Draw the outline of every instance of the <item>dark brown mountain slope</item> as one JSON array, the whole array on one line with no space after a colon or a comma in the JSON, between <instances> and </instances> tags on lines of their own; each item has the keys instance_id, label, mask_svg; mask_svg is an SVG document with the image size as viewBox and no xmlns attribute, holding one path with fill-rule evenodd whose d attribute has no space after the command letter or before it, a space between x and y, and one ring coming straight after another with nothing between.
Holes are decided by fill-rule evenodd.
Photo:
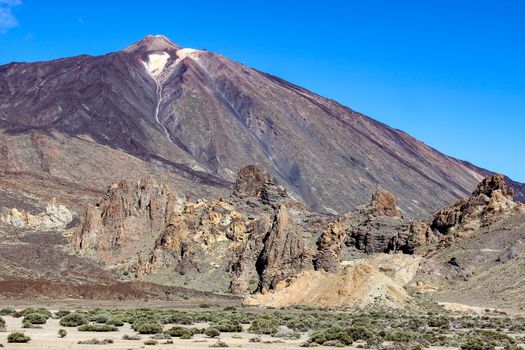
<instances>
[{"instance_id":1,"label":"dark brown mountain slope","mask_svg":"<svg viewBox=\"0 0 525 350\"><path fill-rule=\"evenodd\" d=\"M247 67L221 56L202 50L182 49L162 36L148 37L122 51L98 57L82 56L47 62L8 64L0 68L0 155L8 177L23 171L16 165L20 157L30 157L30 175L78 185L89 183L93 190L102 190L102 184L115 180L114 172L125 177L127 162L112 163L111 158L128 158L131 164L142 164L136 172L168 177L187 185L198 183L193 191L219 194L232 185L238 170L248 164L263 164L278 182L314 209L330 212L345 212L368 200L379 184L393 191L404 214L412 217L427 214L468 194L484 176L484 171L442 154L409 136L345 107L278 78ZM35 148L28 140L28 136L56 144L52 155L48 147ZM89 155L89 160L69 161L79 153ZM85 168L81 175L72 175L80 163ZM49 162L49 158L61 158L65 164Z\"/></svg>"}]
</instances>

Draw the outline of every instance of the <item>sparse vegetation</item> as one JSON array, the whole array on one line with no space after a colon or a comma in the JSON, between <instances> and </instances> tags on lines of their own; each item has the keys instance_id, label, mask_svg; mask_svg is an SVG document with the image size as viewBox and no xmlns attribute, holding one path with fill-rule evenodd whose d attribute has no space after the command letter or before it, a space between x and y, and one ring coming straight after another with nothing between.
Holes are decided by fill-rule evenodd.
<instances>
[{"instance_id":1,"label":"sparse vegetation","mask_svg":"<svg viewBox=\"0 0 525 350\"><path fill-rule=\"evenodd\" d=\"M495 349L512 350L520 349L518 344L525 340L525 317L512 317L496 313L492 313L481 316L452 315L438 309L428 313L416 313L408 311L373 310L360 312L342 311L326 309L314 309L305 307L286 310L269 310L265 312L253 312L242 310L204 310L182 311L144 308L127 310L117 309L98 309L67 312L63 310L54 314L55 319L61 316L59 323L63 327L76 327L83 332L114 332L127 322L137 333L153 335L145 341L156 341L160 344L172 343L172 337L182 340L207 341L218 338L224 333L234 333L231 337L235 339L244 339L245 343L256 342L272 344L281 343L285 340L299 344L298 340L304 337L309 338L301 345L306 346L322 345L335 347L355 345L366 348L401 350L419 350L430 347L452 347L464 350L491 350ZM24 327L46 327L47 310L27 308L21 311L5 317L21 316ZM123 335L122 340L142 340L140 336L132 335ZM88 344L107 344L107 340L90 339ZM207 328L191 327L196 323L207 323ZM60 329L59 337L67 335L66 329ZM271 335L273 339L261 339L259 335ZM5 327L6 321L0 317L0 328ZM245 336L245 331L255 333L255 337ZM204 334L206 338L196 337L197 334ZM222 347L215 342L211 347ZM171 326L164 330L165 323Z\"/></svg>"},{"instance_id":2,"label":"sparse vegetation","mask_svg":"<svg viewBox=\"0 0 525 350\"><path fill-rule=\"evenodd\" d=\"M78 344L93 345L101 345L112 344L113 342L113 340L111 339L107 339L99 340L95 338L91 339L82 341L79 341Z\"/></svg>"},{"instance_id":3,"label":"sparse vegetation","mask_svg":"<svg viewBox=\"0 0 525 350\"><path fill-rule=\"evenodd\" d=\"M30 313L26 315L22 321L23 323L28 322L34 325L41 324L45 324L47 320L46 316L45 315L40 313L34 312L35 313Z\"/></svg>"},{"instance_id":4,"label":"sparse vegetation","mask_svg":"<svg viewBox=\"0 0 525 350\"><path fill-rule=\"evenodd\" d=\"M13 332L15 333L10 333L7 338L9 344L10 343L26 343L30 341L31 339L30 337L21 332Z\"/></svg>"},{"instance_id":5,"label":"sparse vegetation","mask_svg":"<svg viewBox=\"0 0 525 350\"><path fill-rule=\"evenodd\" d=\"M141 337L137 335L131 335L131 336L127 334L126 334L123 336L123 340L141 340Z\"/></svg>"},{"instance_id":6,"label":"sparse vegetation","mask_svg":"<svg viewBox=\"0 0 525 350\"><path fill-rule=\"evenodd\" d=\"M66 327L77 327L88 323L87 319L84 315L77 312L76 312L69 314L61 318L60 322L59 322L61 326Z\"/></svg>"},{"instance_id":7,"label":"sparse vegetation","mask_svg":"<svg viewBox=\"0 0 525 350\"><path fill-rule=\"evenodd\" d=\"M213 344L209 345L209 347L214 348L224 348L229 347L228 344L227 345L224 341L218 340L216 340L218 341Z\"/></svg>"},{"instance_id":8,"label":"sparse vegetation","mask_svg":"<svg viewBox=\"0 0 525 350\"><path fill-rule=\"evenodd\" d=\"M8 307L0 309L0 316L11 316L16 313L16 310L14 308L10 307Z\"/></svg>"},{"instance_id":9,"label":"sparse vegetation","mask_svg":"<svg viewBox=\"0 0 525 350\"><path fill-rule=\"evenodd\" d=\"M141 334L151 334L162 333L163 331L163 326L157 319L150 317L142 317L144 318L139 318L133 322L132 327L135 331Z\"/></svg>"},{"instance_id":10,"label":"sparse vegetation","mask_svg":"<svg viewBox=\"0 0 525 350\"><path fill-rule=\"evenodd\" d=\"M78 327L78 330L84 332L109 332L118 331L117 327L113 325L101 324L85 324Z\"/></svg>"},{"instance_id":11,"label":"sparse vegetation","mask_svg":"<svg viewBox=\"0 0 525 350\"><path fill-rule=\"evenodd\" d=\"M209 327L205 332L204 334L207 336L211 338L214 338L220 336L220 332L221 333L218 329L213 327Z\"/></svg>"}]
</instances>

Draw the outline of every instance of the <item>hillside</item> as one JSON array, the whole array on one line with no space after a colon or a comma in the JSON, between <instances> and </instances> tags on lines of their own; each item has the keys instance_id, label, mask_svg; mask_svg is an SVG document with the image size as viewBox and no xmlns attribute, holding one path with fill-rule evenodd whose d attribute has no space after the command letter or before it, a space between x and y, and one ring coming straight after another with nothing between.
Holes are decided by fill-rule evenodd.
<instances>
[{"instance_id":1,"label":"hillside","mask_svg":"<svg viewBox=\"0 0 525 350\"><path fill-rule=\"evenodd\" d=\"M123 50L101 56L81 56L46 62L12 63L0 67L0 187L13 203L30 207L56 197L78 208L104 191L106 184L119 179L135 179L148 175L184 190L191 197L218 197L229 192L239 169L249 164L260 164L266 167L277 183L287 188L292 196L304 202L314 210L330 213L344 213L367 201L379 185L389 189L396 195L402 214L411 217L422 217L467 195L488 172L442 154L403 132L387 126L337 103L278 78L245 66L208 51L182 48L161 36L149 36Z\"/></svg>"}]
</instances>

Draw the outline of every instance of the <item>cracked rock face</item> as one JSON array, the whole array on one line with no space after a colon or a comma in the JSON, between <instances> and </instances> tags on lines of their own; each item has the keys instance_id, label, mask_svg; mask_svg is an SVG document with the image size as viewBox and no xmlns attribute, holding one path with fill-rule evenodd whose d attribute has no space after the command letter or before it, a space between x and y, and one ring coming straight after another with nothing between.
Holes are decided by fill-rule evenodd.
<instances>
[{"instance_id":1,"label":"cracked rock face","mask_svg":"<svg viewBox=\"0 0 525 350\"><path fill-rule=\"evenodd\" d=\"M122 181L111 185L106 194L97 204L86 206L81 218L81 223L78 227L72 239L72 243L77 249L103 251L110 253L114 250L119 249L128 242L137 241L143 236L156 235L165 228L170 219L179 209L179 203L177 197L164 186L159 184L151 177L146 177L136 182Z\"/></svg>"},{"instance_id":2,"label":"cracked rock face","mask_svg":"<svg viewBox=\"0 0 525 350\"><path fill-rule=\"evenodd\" d=\"M260 197L266 187L272 184L272 181L271 177L264 167L257 165L250 165L243 168L238 172L235 185L234 194L242 198L249 197Z\"/></svg>"},{"instance_id":3,"label":"cracked rock face","mask_svg":"<svg viewBox=\"0 0 525 350\"><path fill-rule=\"evenodd\" d=\"M311 253L306 250L304 241L297 226L293 223L288 210L284 205L281 205L274 216L272 226L263 241L264 248L261 253L256 262L256 268L260 276L260 291L263 292L275 288L277 282L294 275L304 270L312 268Z\"/></svg>"},{"instance_id":4,"label":"cracked rock face","mask_svg":"<svg viewBox=\"0 0 525 350\"><path fill-rule=\"evenodd\" d=\"M376 215L394 217L400 217L401 215L398 211L395 198L393 193L382 188L380 188L372 194L372 198L370 206L372 209L372 213L375 213Z\"/></svg>"},{"instance_id":5,"label":"cracked rock face","mask_svg":"<svg viewBox=\"0 0 525 350\"><path fill-rule=\"evenodd\" d=\"M508 187L502 175L498 174L484 179L478 186L471 196L463 199L448 207L441 210L433 216L431 223L431 228L445 235L458 231L470 231L475 230L496 220L503 215L523 210L523 205L513 200L513 190Z\"/></svg>"}]
</instances>

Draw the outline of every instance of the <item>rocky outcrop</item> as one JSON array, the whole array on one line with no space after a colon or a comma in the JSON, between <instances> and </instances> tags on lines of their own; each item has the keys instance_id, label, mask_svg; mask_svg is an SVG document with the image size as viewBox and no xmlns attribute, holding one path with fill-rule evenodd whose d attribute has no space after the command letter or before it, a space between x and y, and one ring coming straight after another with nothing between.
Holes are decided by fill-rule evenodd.
<instances>
[{"instance_id":1,"label":"rocky outcrop","mask_svg":"<svg viewBox=\"0 0 525 350\"><path fill-rule=\"evenodd\" d=\"M347 248L348 230L347 221L343 218L335 220L329 224L327 229L323 232L317 242L317 246L318 250L314 260L314 268L317 270L323 270L329 272L336 272L340 270L340 261L343 253L343 249Z\"/></svg>"},{"instance_id":2,"label":"rocky outcrop","mask_svg":"<svg viewBox=\"0 0 525 350\"><path fill-rule=\"evenodd\" d=\"M209 274L218 274L217 270L227 257L229 249L232 245L247 241L247 217L236 210L232 204L223 200L211 201L211 202L203 200L196 203L186 203L181 213L173 216L170 220L165 230L161 232L156 241L153 249L146 261L139 262L137 269L139 276L155 273L165 268L172 269L180 275L184 275L196 272L202 275ZM228 285L228 281L221 281L222 285ZM226 273L222 275L222 280L227 279Z\"/></svg>"},{"instance_id":3,"label":"rocky outcrop","mask_svg":"<svg viewBox=\"0 0 525 350\"><path fill-rule=\"evenodd\" d=\"M369 204L343 216L336 217L315 213L281 192L264 169L258 166L247 166L240 171L232 196L213 200L181 201L164 186L146 178L134 183L123 182L112 185L104 198L95 205L87 207L72 241L77 250L92 251L104 257L114 265L146 281L181 286L189 286L200 290L239 293L255 292L270 293L286 286L294 277L319 279L319 284L327 283L338 276L347 283L364 280L367 284L366 276L382 277L386 270L385 264L354 267L359 258L366 257L367 262L376 254L401 252L407 255L417 255L422 247L440 247L456 229L463 233L463 227L475 219L482 223L520 208L510 197L511 193L497 177L483 181L471 197L439 213L427 221L406 221L397 208L394 195L382 188L373 194ZM340 286L342 295L354 295L353 288L345 284ZM381 282L377 288L398 288L390 284ZM447 215L456 211L459 215Z\"/></svg>"},{"instance_id":4,"label":"rocky outcrop","mask_svg":"<svg viewBox=\"0 0 525 350\"><path fill-rule=\"evenodd\" d=\"M404 220L397 208L393 194L385 189L379 188L372 196L370 204L359 208L356 212L350 213L331 222L317 241L317 253L314 259L315 270L323 270L329 272L336 272L341 270L340 262L345 254L345 250L354 249L368 254L398 252L413 254L417 248L436 240L435 236L429 226L423 222L413 221L408 222Z\"/></svg>"},{"instance_id":5,"label":"rocky outcrop","mask_svg":"<svg viewBox=\"0 0 525 350\"><path fill-rule=\"evenodd\" d=\"M384 189L381 186L377 191L372 194L372 199L369 208L370 213L380 216L397 217L402 217L398 210L396 204L395 198L393 193Z\"/></svg>"},{"instance_id":6,"label":"rocky outcrop","mask_svg":"<svg viewBox=\"0 0 525 350\"><path fill-rule=\"evenodd\" d=\"M265 187L271 184L271 177L264 167L259 165L249 165L239 170L237 175L236 180L234 191L234 195L242 198L249 197L260 197L263 192Z\"/></svg>"},{"instance_id":7,"label":"rocky outcrop","mask_svg":"<svg viewBox=\"0 0 525 350\"><path fill-rule=\"evenodd\" d=\"M416 253L417 248L438 243L440 238L440 234L433 231L427 223L418 221L411 221L392 238L389 243L387 251L401 252L408 254L412 254Z\"/></svg>"},{"instance_id":8,"label":"rocky outcrop","mask_svg":"<svg viewBox=\"0 0 525 350\"><path fill-rule=\"evenodd\" d=\"M419 265L420 258L401 254L388 255L380 254L349 265L337 273L330 273L323 271L304 271L294 276L279 282L272 291L247 297L243 303L247 305L260 305L276 307L288 307L296 305L304 305L318 307L347 307L362 308L370 306L385 306L395 308L403 308L411 305L412 301L404 287L414 276Z\"/></svg>"},{"instance_id":9,"label":"rocky outcrop","mask_svg":"<svg viewBox=\"0 0 525 350\"><path fill-rule=\"evenodd\" d=\"M111 185L106 194L98 203L86 207L80 221L81 222L72 238L72 245L79 250L93 250L99 252L105 251L110 252L120 248L128 242L136 241L143 236L150 235L157 236L166 226L173 215L180 211L180 200L163 185L159 185L152 177L146 177L136 182L122 181Z\"/></svg>"},{"instance_id":10,"label":"rocky outcrop","mask_svg":"<svg viewBox=\"0 0 525 350\"><path fill-rule=\"evenodd\" d=\"M248 165L240 170L237 176L233 195L240 198L256 198L265 204L273 204L288 197L287 190L283 187L275 185L271 177L265 168L259 165Z\"/></svg>"},{"instance_id":11,"label":"rocky outcrop","mask_svg":"<svg viewBox=\"0 0 525 350\"><path fill-rule=\"evenodd\" d=\"M461 200L452 205L437 212L431 219L431 229L447 236L446 239L452 239L450 235L457 231L459 235L465 234L466 232L476 230L483 226L495 221L502 216L510 214L514 212L521 212L525 209L523 205L513 200L513 190L509 188L506 184L503 176L498 174L484 179L478 186L471 196Z\"/></svg>"},{"instance_id":12,"label":"rocky outcrop","mask_svg":"<svg viewBox=\"0 0 525 350\"><path fill-rule=\"evenodd\" d=\"M282 280L312 267L312 253L306 250L304 241L297 227L293 222L287 209L283 204L277 210L274 216L271 228L263 240L263 249L256 262L256 268L260 277L259 290L263 292L270 289L274 289L277 283Z\"/></svg>"},{"instance_id":13,"label":"rocky outcrop","mask_svg":"<svg viewBox=\"0 0 525 350\"><path fill-rule=\"evenodd\" d=\"M42 213L34 215L24 210L18 210L17 208L13 208L7 213L0 216L0 221L8 225L23 228L41 230L56 230L65 229L73 219L73 212L63 205L56 202L56 200L53 200L46 204L45 211Z\"/></svg>"},{"instance_id":14,"label":"rocky outcrop","mask_svg":"<svg viewBox=\"0 0 525 350\"><path fill-rule=\"evenodd\" d=\"M475 197L482 195L484 195L491 198L496 191L500 191L503 196L510 199L514 196L514 190L508 186L504 176L500 174L495 175L484 178L474 191L473 190L472 196Z\"/></svg>"}]
</instances>

